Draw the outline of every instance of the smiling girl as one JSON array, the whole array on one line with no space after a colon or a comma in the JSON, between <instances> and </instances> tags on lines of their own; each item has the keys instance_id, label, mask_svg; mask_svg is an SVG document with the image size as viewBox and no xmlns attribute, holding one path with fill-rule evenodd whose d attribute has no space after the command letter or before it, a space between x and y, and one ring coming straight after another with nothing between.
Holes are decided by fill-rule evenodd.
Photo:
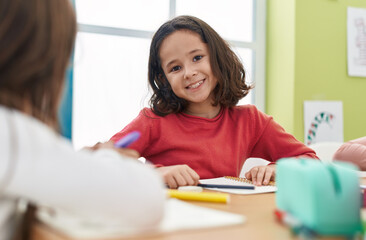
<instances>
[{"instance_id":1,"label":"smiling girl","mask_svg":"<svg viewBox=\"0 0 366 240\"><path fill-rule=\"evenodd\" d=\"M238 176L245 161L252 156L272 161L268 166L254 167L245 175L257 185L267 185L275 176L275 162L279 159L285 157L304 157L317 158L314 151L304 145L289 134L269 116L261 112L254 105L236 106L239 100L246 96L252 87L245 82L245 71L241 62L229 46L208 24L197 18L190 16L179 16L167 22L160 27L153 37L150 48L149 69L149 84L153 91L150 101L151 108L146 108L142 110L136 119L112 137L110 141L116 141L130 132L136 130L142 133L141 139L130 146L151 162L157 166L167 185L171 188L188 185L196 185L199 179L227 176Z\"/></svg>"}]
</instances>

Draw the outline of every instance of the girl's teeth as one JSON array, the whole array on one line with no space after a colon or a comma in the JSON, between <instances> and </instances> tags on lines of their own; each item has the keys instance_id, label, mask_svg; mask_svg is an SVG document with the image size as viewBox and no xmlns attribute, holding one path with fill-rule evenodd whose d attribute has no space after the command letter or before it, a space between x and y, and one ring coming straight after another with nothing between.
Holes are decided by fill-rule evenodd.
<instances>
[{"instance_id":1,"label":"girl's teeth","mask_svg":"<svg viewBox=\"0 0 366 240\"><path fill-rule=\"evenodd\" d=\"M200 81L195 84L188 87L189 88L196 88L200 86L203 82L203 81L204 80Z\"/></svg>"}]
</instances>

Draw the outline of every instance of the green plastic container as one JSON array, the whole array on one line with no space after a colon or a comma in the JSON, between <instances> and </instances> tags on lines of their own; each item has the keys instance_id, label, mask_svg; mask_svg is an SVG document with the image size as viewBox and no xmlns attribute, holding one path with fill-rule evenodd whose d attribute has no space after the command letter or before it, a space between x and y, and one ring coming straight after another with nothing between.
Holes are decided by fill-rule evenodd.
<instances>
[{"instance_id":1,"label":"green plastic container","mask_svg":"<svg viewBox=\"0 0 366 240\"><path fill-rule=\"evenodd\" d=\"M361 202L359 180L356 170L358 169L351 164L342 162L324 163L318 160L287 158L278 161L276 169L276 183L278 190L276 193L276 203L279 210L282 210L294 216L306 226L321 235L352 235L361 231L360 210Z\"/></svg>"}]
</instances>

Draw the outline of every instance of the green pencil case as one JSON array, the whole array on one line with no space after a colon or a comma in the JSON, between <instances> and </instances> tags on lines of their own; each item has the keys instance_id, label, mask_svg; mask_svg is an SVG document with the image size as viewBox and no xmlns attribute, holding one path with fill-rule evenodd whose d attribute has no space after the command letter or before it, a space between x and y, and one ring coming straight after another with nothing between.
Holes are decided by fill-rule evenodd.
<instances>
[{"instance_id":1,"label":"green pencil case","mask_svg":"<svg viewBox=\"0 0 366 240\"><path fill-rule=\"evenodd\" d=\"M286 212L297 218L307 227L322 235L352 235L361 230L360 211L361 202L359 180L356 170L358 169L351 164L343 162L324 163L318 160L287 158L278 161L276 169L276 183L278 190L276 193L276 202L278 209Z\"/></svg>"}]
</instances>

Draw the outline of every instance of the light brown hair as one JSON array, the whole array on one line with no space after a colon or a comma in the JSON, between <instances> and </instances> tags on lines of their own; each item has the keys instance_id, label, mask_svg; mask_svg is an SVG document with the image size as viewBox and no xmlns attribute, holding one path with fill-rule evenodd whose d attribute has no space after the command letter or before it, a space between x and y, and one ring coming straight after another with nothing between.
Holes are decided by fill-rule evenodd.
<instances>
[{"instance_id":1,"label":"light brown hair","mask_svg":"<svg viewBox=\"0 0 366 240\"><path fill-rule=\"evenodd\" d=\"M49 125L55 128L58 128L57 119L58 107L63 89L65 73L70 56L74 43L76 32L76 22L74 10L69 0L0 0L0 104L10 108L14 108L27 113Z\"/></svg>"},{"instance_id":2,"label":"light brown hair","mask_svg":"<svg viewBox=\"0 0 366 240\"><path fill-rule=\"evenodd\" d=\"M198 34L203 42L207 44L209 50L211 67L215 76L219 80L214 90L214 106L220 105L224 107L232 107L236 105L241 98L245 97L253 86L250 85L245 82L245 71L241 62L237 56L230 48L227 42L219 36L219 34L206 23L198 18L191 16L179 16L168 21L161 26L154 35L150 47L150 51L148 71L148 76L149 84L153 91L153 95L150 99L150 106L155 114L162 116L172 113L178 113L184 111L188 104L187 101L178 97L174 94L161 66L161 62L159 54L161 45L165 38L174 32L180 30L187 30Z\"/></svg>"}]
</instances>

